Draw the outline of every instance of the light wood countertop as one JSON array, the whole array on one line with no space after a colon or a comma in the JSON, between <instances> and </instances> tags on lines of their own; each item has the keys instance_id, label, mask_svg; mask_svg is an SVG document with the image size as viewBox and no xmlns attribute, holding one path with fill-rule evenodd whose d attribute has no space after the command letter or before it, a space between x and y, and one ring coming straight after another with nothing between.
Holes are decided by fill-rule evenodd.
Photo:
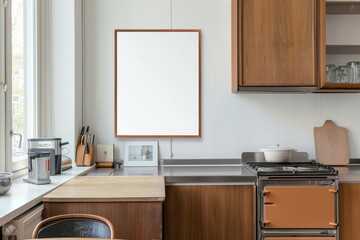
<instances>
[{"instance_id":1,"label":"light wood countertop","mask_svg":"<svg viewBox=\"0 0 360 240\"><path fill-rule=\"evenodd\" d=\"M83 202L136 202L161 201L165 201L165 185L163 176L105 176L101 177L97 176L79 176L66 183L43 197L43 202L72 202L76 201Z\"/></svg>"}]
</instances>

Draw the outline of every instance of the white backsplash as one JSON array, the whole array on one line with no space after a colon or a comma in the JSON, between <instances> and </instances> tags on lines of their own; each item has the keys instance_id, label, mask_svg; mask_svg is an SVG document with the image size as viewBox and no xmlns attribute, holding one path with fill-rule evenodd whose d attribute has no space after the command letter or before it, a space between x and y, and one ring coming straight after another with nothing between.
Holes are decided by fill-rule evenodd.
<instances>
[{"instance_id":1,"label":"white backsplash","mask_svg":"<svg viewBox=\"0 0 360 240\"><path fill-rule=\"evenodd\" d=\"M294 148L300 151L308 152L310 158L314 158L314 146L313 127L322 125L326 119L330 119L340 126L346 127L349 131L350 157L355 158L360 158L360 94L231 94L231 0L172 0L172 11L170 11L170 0L156 0L152 1L142 0L86 0L85 5L85 44L84 49L85 53L85 123L91 126L96 135L96 143L115 144L115 158L124 158L124 139L114 139L114 29L124 28L149 29L202 29L202 122L202 138L196 139L176 138L172 140L172 150L174 158L240 158L242 151L256 151L261 148L277 144ZM159 141L159 158L170 158L170 139L154 139ZM144 139L127 139L126 141L139 141Z\"/></svg>"}]
</instances>

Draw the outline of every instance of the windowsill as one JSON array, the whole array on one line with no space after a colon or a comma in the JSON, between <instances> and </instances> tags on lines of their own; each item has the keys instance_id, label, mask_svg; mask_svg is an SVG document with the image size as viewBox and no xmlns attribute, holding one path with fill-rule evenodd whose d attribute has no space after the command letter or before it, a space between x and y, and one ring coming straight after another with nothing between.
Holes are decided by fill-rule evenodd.
<instances>
[{"instance_id":1,"label":"windowsill","mask_svg":"<svg viewBox=\"0 0 360 240\"><path fill-rule=\"evenodd\" d=\"M0 209L0 226L10 221L31 208L36 205L42 201L42 196L46 194L59 186L75 177L80 175L84 175L93 170L96 166L86 167L79 167L73 166L72 168L63 172L59 175L51 176L51 183L43 185L37 185L23 182L23 179L27 177L27 175L14 179L12 186L10 190L7 194L0 196L0 206L2 206Z\"/></svg>"}]
</instances>

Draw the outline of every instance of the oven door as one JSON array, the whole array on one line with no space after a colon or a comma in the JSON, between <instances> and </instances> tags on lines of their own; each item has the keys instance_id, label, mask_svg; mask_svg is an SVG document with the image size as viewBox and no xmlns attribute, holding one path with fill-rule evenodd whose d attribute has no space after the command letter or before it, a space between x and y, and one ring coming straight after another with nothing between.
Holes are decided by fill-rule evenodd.
<instances>
[{"instance_id":1,"label":"oven door","mask_svg":"<svg viewBox=\"0 0 360 240\"><path fill-rule=\"evenodd\" d=\"M264 238L264 240L336 240L336 238L334 237L268 237Z\"/></svg>"},{"instance_id":2,"label":"oven door","mask_svg":"<svg viewBox=\"0 0 360 240\"><path fill-rule=\"evenodd\" d=\"M333 229L337 227L336 218L336 197L335 195L336 191L333 186L265 186L263 190L263 214L262 219L264 229L284 229L289 228L293 229L306 228ZM277 238L267 238L273 240ZM304 238L308 240L313 238ZM323 238L314 238L318 240ZM292 238L284 238L288 240Z\"/></svg>"}]
</instances>

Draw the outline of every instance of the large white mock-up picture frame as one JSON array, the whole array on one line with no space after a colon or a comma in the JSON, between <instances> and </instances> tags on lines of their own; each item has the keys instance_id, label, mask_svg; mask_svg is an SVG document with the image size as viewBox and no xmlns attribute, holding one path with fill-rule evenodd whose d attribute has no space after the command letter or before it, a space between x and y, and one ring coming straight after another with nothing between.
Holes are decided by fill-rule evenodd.
<instances>
[{"instance_id":1,"label":"large white mock-up picture frame","mask_svg":"<svg viewBox=\"0 0 360 240\"><path fill-rule=\"evenodd\" d=\"M201 45L200 30L115 30L115 137L201 137L201 97L200 93L201 79Z\"/></svg>"}]
</instances>

